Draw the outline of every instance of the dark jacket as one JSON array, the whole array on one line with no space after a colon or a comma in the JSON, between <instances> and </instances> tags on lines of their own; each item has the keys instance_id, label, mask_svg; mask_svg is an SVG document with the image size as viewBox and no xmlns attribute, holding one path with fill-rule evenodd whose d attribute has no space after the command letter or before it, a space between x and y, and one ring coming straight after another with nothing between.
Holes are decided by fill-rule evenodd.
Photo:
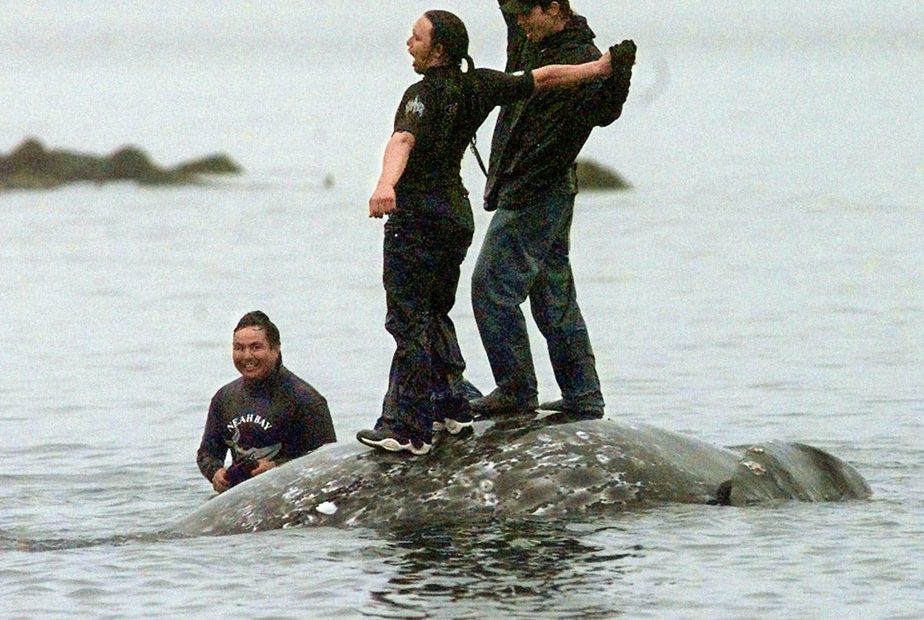
<instances>
[{"instance_id":1,"label":"dark jacket","mask_svg":"<svg viewBox=\"0 0 924 620\"><path fill-rule=\"evenodd\" d=\"M326 399L310 385L283 366L280 359L279 365L267 379L257 382L245 381L242 377L222 387L212 398L202 439L197 455L197 463L202 474L211 481L216 471L224 465L227 452L231 450L233 462L237 462L244 450L281 444L280 451L271 459L278 465L303 455L326 443L335 442L336 438Z\"/></svg>"},{"instance_id":2,"label":"dark jacket","mask_svg":"<svg viewBox=\"0 0 924 620\"><path fill-rule=\"evenodd\" d=\"M576 88L552 90L533 94L530 98L507 105L500 110L493 137L488 178L485 190L485 208L490 211L500 207L511 209L523 208L534 198L551 193L572 194L577 192L575 161L594 127L608 125L618 118L628 95L632 67L625 67L606 80L588 83ZM530 70L550 64L578 64L598 59L601 53L593 43L594 34L583 17L575 14L564 30L535 43L529 42L513 17L505 14L508 27L507 72Z\"/></svg>"}]
</instances>

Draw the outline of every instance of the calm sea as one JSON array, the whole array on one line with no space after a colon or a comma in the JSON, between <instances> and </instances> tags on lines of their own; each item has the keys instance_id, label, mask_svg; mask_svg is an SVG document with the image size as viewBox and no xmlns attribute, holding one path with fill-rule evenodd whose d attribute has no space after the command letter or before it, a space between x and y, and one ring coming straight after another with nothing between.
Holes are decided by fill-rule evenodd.
<instances>
[{"instance_id":1,"label":"calm sea","mask_svg":"<svg viewBox=\"0 0 924 620\"><path fill-rule=\"evenodd\" d=\"M917 1L647 2L576 0L605 44L632 37L641 49L631 97L621 121L593 136L584 153L619 170L635 187L630 193L581 195L573 231L573 260L611 417L644 421L724 445L776 439L811 442L853 463L876 492L870 502L745 509L669 505L598 522L510 523L408 532L308 529L176 541L144 537L205 502L211 492L193 462L209 398L236 374L230 361L230 332L240 314L261 307L281 326L285 363L327 395L342 442L376 418L393 346L383 327L384 297L380 282L381 223L364 215L399 95L415 78L403 45L411 24L429 2L115 2L67 0L49 7L6 1L0 14L0 152L33 134L49 146L103 154L132 142L165 166L221 150L242 163L245 175L200 187L72 186L47 193L0 193L0 455L0 618L259 617L440 617L919 618L924 616L924 198L924 5ZM473 57L484 66L502 65L504 32L493 2L443 1L470 24ZM487 390L493 383L474 325L465 276L454 313L472 381ZM543 398L559 396L539 337L535 348ZM484 186L473 162L465 161L466 181L476 197ZM488 218L479 208L473 258ZM491 121L479 137L487 152Z\"/></svg>"}]
</instances>

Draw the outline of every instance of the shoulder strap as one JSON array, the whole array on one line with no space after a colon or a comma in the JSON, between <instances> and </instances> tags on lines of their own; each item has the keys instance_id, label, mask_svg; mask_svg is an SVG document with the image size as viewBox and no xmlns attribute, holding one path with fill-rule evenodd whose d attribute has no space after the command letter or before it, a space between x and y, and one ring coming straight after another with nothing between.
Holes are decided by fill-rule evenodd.
<instances>
[{"instance_id":1,"label":"shoulder strap","mask_svg":"<svg viewBox=\"0 0 924 620\"><path fill-rule=\"evenodd\" d=\"M486 178L488 173L485 165L476 146L476 138L473 136L470 142L470 149L475 156L478 164Z\"/></svg>"}]
</instances>

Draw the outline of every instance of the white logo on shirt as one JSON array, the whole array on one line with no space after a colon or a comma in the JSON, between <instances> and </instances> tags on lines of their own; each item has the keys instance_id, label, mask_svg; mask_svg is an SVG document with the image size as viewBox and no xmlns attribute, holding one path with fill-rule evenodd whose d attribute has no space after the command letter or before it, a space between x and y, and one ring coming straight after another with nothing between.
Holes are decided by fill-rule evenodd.
<instances>
[{"instance_id":1,"label":"white logo on shirt","mask_svg":"<svg viewBox=\"0 0 924 620\"><path fill-rule=\"evenodd\" d=\"M247 423L254 424L261 427L263 430L267 431L274 426L269 420L256 414L251 413L246 415L236 417L229 423L226 426L229 431L236 430L238 426Z\"/></svg>"},{"instance_id":2,"label":"white logo on shirt","mask_svg":"<svg viewBox=\"0 0 924 620\"><path fill-rule=\"evenodd\" d=\"M420 101L419 97L415 97L415 98L407 103L405 110L405 114L415 114L419 117L422 117L425 111L425 105Z\"/></svg>"}]
</instances>

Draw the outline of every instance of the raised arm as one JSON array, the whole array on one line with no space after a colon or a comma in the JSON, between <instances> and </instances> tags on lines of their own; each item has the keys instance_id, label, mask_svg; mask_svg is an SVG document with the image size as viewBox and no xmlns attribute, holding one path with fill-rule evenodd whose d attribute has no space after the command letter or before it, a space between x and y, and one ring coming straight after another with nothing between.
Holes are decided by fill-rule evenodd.
<instances>
[{"instance_id":1,"label":"raised arm","mask_svg":"<svg viewBox=\"0 0 924 620\"><path fill-rule=\"evenodd\" d=\"M394 132L386 146L381 173L376 187L369 201L369 217L381 218L385 215L393 212L396 208L395 187L403 174L416 141L415 136L409 132L403 131Z\"/></svg>"}]
</instances>

